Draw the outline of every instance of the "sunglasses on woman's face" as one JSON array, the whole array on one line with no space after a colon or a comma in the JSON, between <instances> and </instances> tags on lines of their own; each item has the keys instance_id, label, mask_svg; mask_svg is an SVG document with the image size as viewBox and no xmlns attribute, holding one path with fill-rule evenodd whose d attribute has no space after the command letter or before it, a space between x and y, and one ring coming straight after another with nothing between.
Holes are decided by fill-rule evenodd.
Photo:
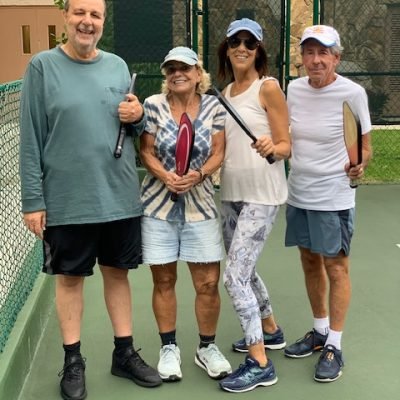
<instances>
[{"instance_id":1,"label":"sunglasses on woman's face","mask_svg":"<svg viewBox=\"0 0 400 400\"><path fill-rule=\"evenodd\" d=\"M181 64L183 65L166 65L165 68L165 72L168 76L169 75L173 74L178 71L183 72L188 72L192 70L194 66L189 65L185 64Z\"/></svg>"},{"instance_id":2,"label":"sunglasses on woman's face","mask_svg":"<svg viewBox=\"0 0 400 400\"><path fill-rule=\"evenodd\" d=\"M233 49L238 47L243 43L248 50L254 50L258 47L260 42L253 38L243 39L241 39L237 37L231 37L227 39L228 46Z\"/></svg>"}]
</instances>

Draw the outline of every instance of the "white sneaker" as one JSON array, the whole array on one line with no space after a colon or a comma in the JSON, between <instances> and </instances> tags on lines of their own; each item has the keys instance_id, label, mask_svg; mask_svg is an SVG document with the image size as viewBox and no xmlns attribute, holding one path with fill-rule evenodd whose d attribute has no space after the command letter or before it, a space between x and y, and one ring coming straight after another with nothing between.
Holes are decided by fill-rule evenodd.
<instances>
[{"instance_id":1,"label":"white sneaker","mask_svg":"<svg viewBox=\"0 0 400 400\"><path fill-rule=\"evenodd\" d=\"M160 358L157 367L158 372L160 376L163 381L178 381L182 379L182 374L180 366L181 364L180 350L179 347L173 344L165 345L161 348L160 353Z\"/></svg>"},{"instance_id":2,"label":"white sneaker","mask_svg":"<svg viewBox=\"0 0 400 400\"><path fill-rule=\"evenodd\" d=\"M207 347L197 348L195 359L195 363L200 367L206 371L210 377L216 379L220 379L228 375L233 371L230 364L215 344L209 344Z\"/></svg>"}]
</instances>

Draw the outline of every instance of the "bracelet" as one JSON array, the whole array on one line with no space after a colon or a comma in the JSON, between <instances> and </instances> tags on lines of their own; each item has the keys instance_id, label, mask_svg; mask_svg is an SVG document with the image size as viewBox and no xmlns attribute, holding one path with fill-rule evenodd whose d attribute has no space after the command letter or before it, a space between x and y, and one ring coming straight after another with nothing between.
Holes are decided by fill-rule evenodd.
<instances>
[{"instance_id":1,"label":"bracelet","mask_svg":"<svg viewBox=\"0 0 400 400\"><path fill-rule=\"evenodd\" d=\"M200 181L199 183L203 182L207 177L207 174L204 174L203 170L201 169L203 168L198 168L197 170L196 168L196 173L197 171L200 175Z\"/></svg>"}]
</instances>

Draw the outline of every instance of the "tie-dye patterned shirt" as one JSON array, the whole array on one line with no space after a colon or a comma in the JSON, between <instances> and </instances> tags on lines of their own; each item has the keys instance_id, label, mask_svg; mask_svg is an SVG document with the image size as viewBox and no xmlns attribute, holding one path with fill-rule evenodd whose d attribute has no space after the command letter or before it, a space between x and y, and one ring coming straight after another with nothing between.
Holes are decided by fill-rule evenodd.
<instances>
[{"instance_id":1,"label":"tie-dye patterned shirt","mask_svg":"<svg viewBox=\"0 0 400 400\"><path fill-rule=\"evenodd\" d=\"M144 209L144 215L164 220L182 222L194 222L217 218L218 213L214 198L214 188L210 177L192 188L189 192L179 195L177 203L170 200L170 193L164 183L153 176L148 172L143 181L141 191L141 197ZM175 170L175 147L179 127L173 117L165 94L157 94L146 99L144 105L147 121L145 131L154 136L155 154L161 162L166 170L171 171ZM198 117L192 122L195 130L195 138L190 165L190 169L196 169L202 167L211 154L212 144L212 135L224 130L226 112L215 96L202 95Z\"/></svg>"}]
</instances>

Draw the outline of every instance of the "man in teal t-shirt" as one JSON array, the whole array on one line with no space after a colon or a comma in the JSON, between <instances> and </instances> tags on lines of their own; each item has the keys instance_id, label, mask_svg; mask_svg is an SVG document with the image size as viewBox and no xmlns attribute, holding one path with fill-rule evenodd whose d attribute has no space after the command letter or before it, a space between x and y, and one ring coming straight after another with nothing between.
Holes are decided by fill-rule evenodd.
<instances>
[{"instance_id":1,"label":"man in teal t-shirt","mask_svg":"<svg viewBox=\"0 0 400 400\"><path fill-rule=\"evenodd\" d=\"M85 362L80 352L81 319L83 311L83 284L85 276L91 276L97 260L103 277L107 309L113 326L115 347L112 359L112 374L128 378L143 386L152 387L162 383L155 369L147 365L133 348L131 302L128 270L137 267L141 260L141 237L140 218L142 211L139 190L139 182L135 164L135 152L132 138L127 136L121 158L116 159L114 154L120 123L126 123L131 136L141 135L145 122L143 107L134 94L127 94L130 82L129 70L125 62L115 55L98 50L97 44L102 35L105 16L105 0L66 0L63 14L67 30L68 42L54 49L36 54L28 65L22 88L20 124L21 129L20 166L22 190L22 209L25 223L29 230L43 240L44 254L43 272L56 276L56 306L65 354L61 391L63 399L84 399L87 394L85 380Z\"/></svg>"}]
</instances>

